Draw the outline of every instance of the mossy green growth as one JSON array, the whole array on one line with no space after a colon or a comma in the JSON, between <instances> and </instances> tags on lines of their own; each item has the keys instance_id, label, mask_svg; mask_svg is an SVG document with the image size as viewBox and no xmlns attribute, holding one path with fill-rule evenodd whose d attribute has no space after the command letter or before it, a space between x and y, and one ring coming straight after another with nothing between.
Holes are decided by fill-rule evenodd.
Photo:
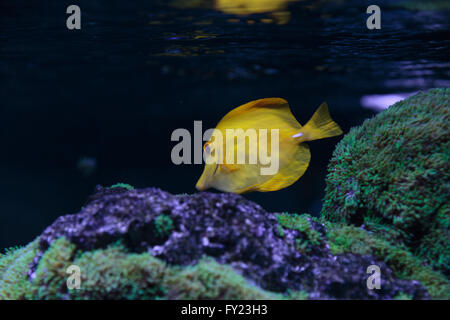
<instances>
[{"instance_id":1,"label":"mossy green growth","mask_svg":"<svg viewBox=\"0 0 450 320\"><path fill-rule=\"evenodd\" d=\"M167 288L168 298L173 299L224 299L228 300L253 299L282 299L283 295L265 291L247 283L243 277L235 272L231 267L219 264L212 259L207 258L200 261L197 265L184 268L176 268L166 279L165 283Z\"/></svg>"},{"instance_id":2,"label":"mossy green growth","mask_svg":"<svg viewBox=\"0 0 450 320\"><path fill-rule=\"evenodd\" d=\"M129 190L134 190L134 187L128 184L124 183L117 183L113 185L108 188L123 188Z\"/></svg>"},{"instance_id":3,"label":"mossy green growth","mask_svg":"<svg viewBox=\"0 0 450 320\"><path fill-rule=\"evenodd\" d=\"M309 293L305 291L289 291L287 297L288 299L293 300L308 300L309 298Z\"/></svg>"},{"instance_id":4,"label":"mossy green growth","mask_svg":"<svg viewBox=\"0 0 450 320\"><path fill-rule=\"evenodd\" d=\"M31 284L27 279L28 267L35 255L38 247L38 239L36 239L25 247L17 248L13 248L6 250L4 254L0 254L0 300L15 300L24 299L26 294L31 290Z\"/></svg>"},{"instance_id":5,"label":"mossy green growth","mask_svg":"<svg viewBox=\"0 0 450 320\"><path fill-rule=\"evenodd\" d=\"M405 293L399 293L398 295L394 297L394 300L412 300L413 297L412 296Z\"/></svg>"},{"instance_id":6,"label":"mossy green growth","mask_svg":"<svg viewBox=\"0 0 450 320\"><path fill-rule=\"evenodd\" d=\"M379 259L384 261L393 272L395 276L403 279L416 280L426 287L431 297L437 299L450 299L450 283L443 274L434 270L429 266L425 265L421 259L413 255L404 244L399 244L382 238L373 233L357 227L348 225L325 222L328 231L327 236L331 253L336 255L347 252L362 255L372 255Z\"/></svg>"},{"instance_id":7,"label":"mossy green growth","mask_svg":"<svg viewBox=\"0 0 450 320\"><path fill-rule=\"evenodd\" d=\"M28 280L27 273L37 250L38 239L26 247L8 251L6 254L0 256L0 300L14 299L197 299L287 299L284 295L263 290L256 286L251 284L229 266L222 265L209 258L205 258L195 265L185 267L168 265L163 261L154 257L149 253L134 253L128 252L121 242L114 243L103 249L88 251L77 250L74 244L62 237L54 241L41 258L32 281ZM73 265L78 266L80 271L80 289L68 289L67 280L72 275L67 273L68 267Z\"/></svg>"},{"instance_id":8,"label":"mossy green growth","mask_svg":"<svg viewBox=\"0 0 450 320\"><path fill-rule=\"evenodd\" d=\"M325 196L321 216L329 221L350 224L357 226L364 225L366 229L375 233L383 239L391 239L406 246L408 250L431 266L447 275L450 275L450 248L449 244L450 206L449 200L450 188L450 89L431 89L399 102L350 131L337 146L330 162Z\"/></svg>"},{"instance_id":9,"label":"mossy green growth","mask_svg":"<svg viewBox=\"0 0 450 320\"><path fill-rule=\"evenodd\" d=\"M164 296L164 290L162 283L166 269L165 263L147 254L128 253L120 242L114 244L104 249L85 252L75 250L75 246L64 238L58 238L43 255L38 265L35 278L32 282L31 290L25 297L29 299L156 299ZM80 289L68 289L67 280L70 275L66 271L71 264L80 268Z\"/></svg>"},{"instance_id":10,"label":"mossy green growth","mask_svg":"<svg viewBox=\"0 0 450 320\"><path fill-rule=\"evenodd\" d=\"M308 214L304 214L300 215L296 214L283 213L276 216L279 223L278 228L278 233L280 234L279 229L283 230L283 228L286 228L299 231L303 237L296 238L296 246L297 250L303 253L310 252L314 246L318 246L322 243L322 238L319 232L315 230L311 227L311 222L312 217ZM283 233L284 236L284 230Z\"/></svg>"},{"instance_id":11,"label":"mossy green growth","mask_svg":"<svg viewBox=\"0 0 450 320\"><path fill-rule=\"evenodd\" d=\"M71 290L71 298L76 299L162 299L165 295L165 290L163 282L167 268L164 262L148 254L128 253L126 249L119 242L106 248L83 253L78 255L73 264L79 266L81 271L81 286L80 290Z\"/></svg>"},{"instance_id":12,"label":"mossy green growth","mask_svg":"<svg viewBox=\"0 0 450 320\"><path fill-rule=\"evenodd\" d=\"M155 233L158 237L162 238L167 237L174 228L174 225L172 220L169 216L165 214L161 214L156 218L154 223L155 227Z\"/></svg>"},{"instance_id":13,"label":"mossy green growth","mask_svg":"<svg viewBox=\"0 0 450 320\"><path fill-rule=\"evenodd\" d=\"M63 237L61 237L53 242L51 246L43 255L36 269L35 275L30 289L25 296L30 299L70 299L70 293L67 288L67 279L69 275L66 272L68 268L72 263L73 257L75 253L75 245L71 243Z\"/></svg>"},{"instance_id":14,"label":"mossy green growth","mask_svg":"<svg viewBox=\"0 0 450 320\"><path fill-rule=\"evenodd\" d=\"M280 237L284 237L285 235L285 233L283 227L281 225L277 225L277 233Z\"/></svg>"}]
</instances>

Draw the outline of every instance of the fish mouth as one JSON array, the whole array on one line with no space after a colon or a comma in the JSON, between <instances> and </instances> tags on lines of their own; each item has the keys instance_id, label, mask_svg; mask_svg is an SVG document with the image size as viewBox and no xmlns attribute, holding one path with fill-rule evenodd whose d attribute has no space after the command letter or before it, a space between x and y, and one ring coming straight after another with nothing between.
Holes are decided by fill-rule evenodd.
<instances>
[{"instance_id":1,"label":"fish mouth","mask_svg":"<svg viewBox=\"0 0 450 320\"><path fill-rule=\"evenodd\" d=\"M199 191L203 191L209 188L209 186L202 180L205 180L201 178L201 180L200 178L196 185L196 189Z\"/></svg>"},{"instance_id":2,"label":"fish mouth","mask_svg":"<svg viewBox=\"0 0 450 320\"><path fill-rule=\"evenodd\" d=\"M199 191L203 191L207 189L205 188L201 185L198 183L196 185L196 189Z\"/></svg>"},{"instance_id":3,"label":"fish mouth","mask_svg":"<svg viewBox=\"0 0 450 320\"><path fill-rule=\"evenodd\" d=\"M210 184L207 182L211 182L211 178L207 178L208 176L204 174L199 178L199 179L197 183L196 184L196 189L199 191L203 191L210 188ZM213 176L215 175L219 166L218 164L217 164L212 175Z\"/></svg>"}]
</instances>

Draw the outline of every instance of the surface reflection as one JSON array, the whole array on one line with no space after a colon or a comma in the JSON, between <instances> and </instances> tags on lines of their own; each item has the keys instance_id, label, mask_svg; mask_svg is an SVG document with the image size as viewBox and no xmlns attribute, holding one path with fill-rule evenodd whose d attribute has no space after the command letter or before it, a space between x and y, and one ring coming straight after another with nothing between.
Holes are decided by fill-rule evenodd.
<instances>
[{"instance_id":1,"label":"surface reflection","mask_svg":"<svg viewBox=\"0 0 450 320\"><path fill-rule=\"evenodd\" d=\"M366 108L371 109L378 112L382 111L386 109L390 106L415 94L416 92L406 93L384 94L368 95L363 96L360 100L362 107Z\"/></svg>"},{"instance_id":2,"label":"surface reflection","mask_svg":"<svg viewBox=\"0 0 450 320\"><path fill-rule=\"evenodd\" d=\"M289 22L291 13L288 9L288 4L295 2L304 1L302 0L208 0L190 0L188 1L176 0L172 2L172 6L181 9L212 9L227 14L239 16L236 18L232 18L228 19L229 22L234 23L240 22L242 18L252 15L263 15L262 17L258 17L257 21L264 23L269 23L286 24ZM249 24L254 24L256 19L249 19L245 21Z\"/></svg>"},{"instance_id":3,"label":"surface reflection","mask_svg":"<svg viewBox=\"0 0 450 320\"><path fill-rule=\"evenodd\" d=\"M276 12L285 10L290 2L293 2L297 0L216 0L214 5L215 9L226 13L240 15L244 15L264 13Z\"/></svg>"}]
</instances>

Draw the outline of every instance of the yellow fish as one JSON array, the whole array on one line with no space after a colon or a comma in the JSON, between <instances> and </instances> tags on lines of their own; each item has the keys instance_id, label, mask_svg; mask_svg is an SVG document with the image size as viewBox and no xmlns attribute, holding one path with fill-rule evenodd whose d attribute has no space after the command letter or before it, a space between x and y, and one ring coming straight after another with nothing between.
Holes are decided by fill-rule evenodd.
<instances>
[{"instance_id":1,"label":"yellow fish","mask_svg":"<svg viewBox=\"0 0 450 320\"><path fill-rule=\"evenodd\" d=\"M226 13L242 15L257 14L277 11L282 10L286 8L289 2L293 2L293 0L216 0L215 4L215 8L218 10Z\"/></svg>"},{"instance_id":2,"label":"yellow fish","mask_svg":"<svg viewBox=\"0 0 450 320\"><path fill-rule=\"evenodd\" d=\"M211 138L203 147L204 151L205 168L195 187L200 191L210 188L214 188L225 192L242 193L254 191L264 192L280 190L289 186L299 179L304 173L309 165L310 157L309 147L305 142L339 135L343 133L339 126L331 119L326 102L322 103L309 121L302 127L292 114L287 101L281 98L267 98L250 102L234 109L224 116L213 131Z\"/></svg>"}]
</instances>

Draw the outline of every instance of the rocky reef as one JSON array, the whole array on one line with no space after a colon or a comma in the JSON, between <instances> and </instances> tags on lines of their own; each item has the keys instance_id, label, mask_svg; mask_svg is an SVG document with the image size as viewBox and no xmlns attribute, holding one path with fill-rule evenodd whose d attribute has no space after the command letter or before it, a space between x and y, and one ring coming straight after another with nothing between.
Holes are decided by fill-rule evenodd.
<instances>
[{"instance_id":1,"label":"rocky reef","mask_svg":"<svg viewBox=\"0 0 450 320\"><path fill-rule=\"evenodd\" d=\"M84 299L113 298L195 298L211 299L288 298L300 297L321 298L393 298L401 293L416 298L428 298L427 290L416 281L398 279L384 262L371 255L347 253L331 254L324 224L306 215L272 214L239 195L207 193L182 196L173 195L158 189L130 190L118 187L113 189L99 188L79 214L61 216L29 247L10 253L12 263L18 263L19 258L27 260L22 266L20 285L11 292L2 285L1 295L5 297L14 292L14 298L49 299L80 298ZM383 285L381 290L370 290L366 288L367 266L377 264L383 271ZM81 267L81 290L68 290L66 269L72 264ZM2 281L8 281L19 269L7 264L1 275Z\"/></svg>"},{"instance_id":2,"label":"rocky reef","mask_svg":"<svg viewBox=\"0 0 450 320\"><path fill-rule=\"evenodd\" d=\"M449 121L450 89L435 89L414 96L393 106L348 133L338 145L329 166L326 195L320 219L306 214L271 213L240 195L204 192L191 195L174 195L156 188L135 189L123 183L108 188L98 187L79 213L61 216L27 247L7 249L0 257L0 299L405 299L449 299L449 172ZM367 267L377 265L381 271L381 289L369 289ZM68 266L79 266L81 284L80 289L67 289Z\"/></svg>"}]
</instances>

